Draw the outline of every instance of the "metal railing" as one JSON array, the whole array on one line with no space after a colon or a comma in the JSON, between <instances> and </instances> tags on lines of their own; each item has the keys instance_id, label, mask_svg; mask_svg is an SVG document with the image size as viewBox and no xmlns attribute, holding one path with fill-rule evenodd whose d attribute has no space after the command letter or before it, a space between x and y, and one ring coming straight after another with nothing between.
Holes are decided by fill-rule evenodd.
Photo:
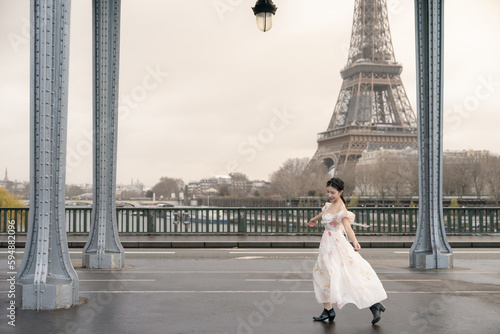
<instances>
[{"instance_id":1,"label":"metal railing","mask_svg":"<svg viewBox=\"0 0 500 334\"><path fill-rule=\"evenodd\" d=\"M320 212L320 208L202 208L198 207L172 208L157 208L136 207L132 208L117 208L117 222L119 234L307 234L319 234L323 232L322 226L311 227L307 226L307 222ZM356 222L368 225L369 229L354 225L353 230L358 234L415 234L417 224L418 208L404 208L367 207L349 209L356 214ZM483 208L444 208L444 224L448 234L474 234L499 233L500 208L485 207ZM84 234L90 231L92 207L67 207L65 213L66 230L68 234ZM0 233L7 233L7 222L14 221L17 233L26 233L28 221L28 208L0 208Z\"/></svg>"}]
</instances>

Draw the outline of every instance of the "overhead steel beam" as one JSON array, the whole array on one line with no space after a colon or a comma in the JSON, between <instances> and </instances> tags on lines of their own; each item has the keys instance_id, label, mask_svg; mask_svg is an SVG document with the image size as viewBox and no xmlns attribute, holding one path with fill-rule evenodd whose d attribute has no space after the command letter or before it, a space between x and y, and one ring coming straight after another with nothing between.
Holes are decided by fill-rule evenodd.
<instances>
[{"instance_id":1,"label":"overhead steel beam","mask_svg":"<svg viewBox=\"0 0 500 334\"><path fill-rule=\"evenodd\" d=\"M66 159L68 87L70 8L71 0L31 0L31 42L30 59L31 64L30 95L30 207L26 245L22 262L16 276L16 299L19 307L26 309L49 310L68 307L78 304L78 277L71 263L68 251L65 227L65 181Z\"/></svg>"},{"instance_id":2,"label":"overhead steel beam","mask_svg":"<svg viewBox=\"0 0 500 334\"><path fill-rule=\"evenodd\" d=\"M444 269L453 267L453 261L452 250L447 241L443 217L442 197L443 167L443 102L442 98L443 84L443 0L415 0L417 64L418 129L419 155L419 211L416 238L410 250L410 267L426 269Z\"/></svg>"},{"instance_id":3,"label":"overhead steel beam","mask_svg":"<svg viewBox=\"0 0 500 334\"><path fill-rule=\"evenodd\" d=\"M118 124L118 97L119 63L120 15L121 0L93 0L93 39L94 45L93 54L94 80L93 91L93 132L94 138L93 153L94 159L93 174L94 178L93 205L90 234L82 255L82 267L102 269L119 268L124 267L124 250L119 240L117 227L115 195L116 191L117 132Z\"/></svg>"}]
</instances>

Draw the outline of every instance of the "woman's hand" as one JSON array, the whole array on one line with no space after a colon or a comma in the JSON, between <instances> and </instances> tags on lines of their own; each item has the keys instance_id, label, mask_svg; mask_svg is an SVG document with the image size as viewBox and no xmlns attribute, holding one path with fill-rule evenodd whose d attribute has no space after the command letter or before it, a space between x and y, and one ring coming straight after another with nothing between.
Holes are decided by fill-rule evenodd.
<instances>
[{"instance_id":1,"label":"woman's hand","mask_svg":"<svg viewBox=\"0 0 500 334\"><path fill-rule=\"evenodd\" d=\"M355 251L359 251L361 248L360 244L356 241L354 243L353 241L353 246Z\"/></svg>"},{"instance_id":2,"label":"woman's hand","mask_svg":"<svg viewBox=\"0 0 500 334\"><path fill-rule=\"evenodd\" d=\"M312 219L306 224L311 227L312 227L316 225L317 224L317 220L316 219Z\"/></svg>"}]
</instances>

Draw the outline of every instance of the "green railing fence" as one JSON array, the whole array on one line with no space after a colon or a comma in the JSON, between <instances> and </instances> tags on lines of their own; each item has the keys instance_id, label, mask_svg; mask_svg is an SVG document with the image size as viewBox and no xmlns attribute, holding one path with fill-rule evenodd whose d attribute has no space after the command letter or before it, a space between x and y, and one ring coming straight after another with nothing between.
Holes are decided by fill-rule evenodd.
<instances>
[{"instance_id":1,"label":"green railing fence","mask_svg":"<svg viewBox=\"0 0 500 334\"><path fill-rule=\"evenodd\" d=\"M268 234L276 233L281 234L319 234L323 231L321 226L311 227L307 226L307 222L320 212L320 208L203 208L199 207L165 208L133 207L133 208L116 208L118 230L120 234ZM369 227L352 226L357 234L415 234L417 224L418 208L406 208L364 207L349 209L356 214L356 222L368 225ZM476 208L444 208L444 221L447 233L452 234L463 234L496 233L500 232L499 222L500 208L486 207ZM67 207L65 211L66 230L68 234L85 234L90 230L92 207ZM0 208L0 233L7 233L7 222L14 221L17 232L22 233L26 232L28 220L28 208Z\"/></svg>"}]
</instances>

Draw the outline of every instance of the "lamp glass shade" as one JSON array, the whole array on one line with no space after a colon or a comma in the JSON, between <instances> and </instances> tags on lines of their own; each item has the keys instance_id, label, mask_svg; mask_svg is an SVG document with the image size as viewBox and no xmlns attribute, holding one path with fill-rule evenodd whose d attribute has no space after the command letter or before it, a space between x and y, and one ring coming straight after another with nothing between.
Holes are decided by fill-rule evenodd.
<instances>
[{"instance_id":1,"label":"lamp glass shade","mask_svg":"<svg viewBox=\"0 0 500 334\"><path fill-rule=\"evenodd\" d=\"M272 27L273 14L269 12L262 12L256 14L256 20L258 28L262 31L265 32L271 29Z\"/></svg>"}]
</instances>

